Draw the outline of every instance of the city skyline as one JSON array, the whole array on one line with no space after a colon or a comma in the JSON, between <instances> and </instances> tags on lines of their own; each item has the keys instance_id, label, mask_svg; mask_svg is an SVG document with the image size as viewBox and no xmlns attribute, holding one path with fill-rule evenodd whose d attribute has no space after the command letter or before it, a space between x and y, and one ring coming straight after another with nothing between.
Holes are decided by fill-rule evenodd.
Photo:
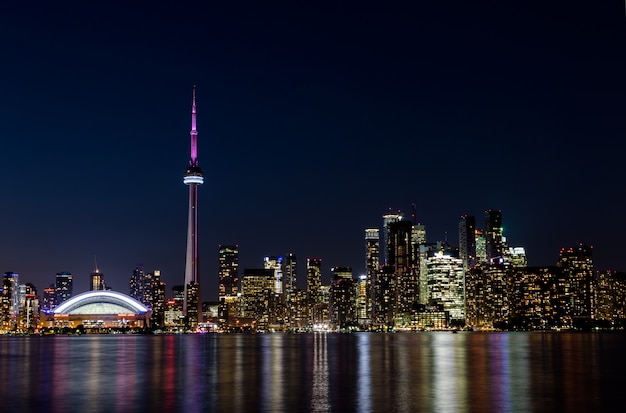
<instances>
[{"instance_id":1,"label":"city skyline","mask_svg":"<svg viewBox=\"0 0 626 413\"><path fill-rule=\"evenodd\" d=\"M390 208L408 213L415 202L418 220L427 226L428 241L448 239L455 244L460 215L480 216L485 209L502 209L505 234L511 245L524 245L530 265L553 265L561 247L592 244L596 269L626 270L622 232L626 230L619 207L623 202L620 141L625 135L625 23L622 3L588 4L573 2L536 6L480 4L457 4L390 7L342 4L329 9L290 5L277 9L252 4L240 10L228 5L170 9L81 5L69 10L46 5L33 8L11 3L0 18L7 62L0 70L4 83L1 109L3 206L0 220L0 266L44 290L62 270L73 273L75 291L87 291L95 254L107 282L114 290L125 291L133 268L141 262L148 271L160 269L168 286L184 283L185 260L186 188L179 181L188 154L188 91L196 83L202 98L201 130L205 182L199 194L202 274L207 300L218 296L218 245L239 244L242 268L259 268L264 256L295 254L299 260L298 279L303 279L306 257L322 257L324 267L352 266L357 274L365 271L363 229L380 226L380 216ZM95 13L103 17L99 22L87 17Z\"/></svg>"}]
</instances>

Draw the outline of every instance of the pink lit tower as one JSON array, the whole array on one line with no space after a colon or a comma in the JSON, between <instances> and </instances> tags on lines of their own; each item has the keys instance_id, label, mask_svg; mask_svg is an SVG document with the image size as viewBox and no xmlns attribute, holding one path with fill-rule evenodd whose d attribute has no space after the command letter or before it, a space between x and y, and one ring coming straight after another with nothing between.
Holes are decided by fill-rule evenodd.
<instances>
[{"instance_id":1,"label":"pink lit tower","mask_svg":"<svg viewBox=\"0 0 626 413\"><path fill-rule=\"evenodd\" d=\"M186 317L191 328L195 328L199 322L202 322L202 317L198 262L198 205L197 191L199 185L203 184L203 173L198 163L197 155L198 155L196 120L196 104L195 100L196 88L194 85L192 95L192 124L190 133L191 141L191 155L188 168L185 173L183 183L189 186L189 198L188 217L187 242L183 312Z\"/></svg>"}]
</instances>

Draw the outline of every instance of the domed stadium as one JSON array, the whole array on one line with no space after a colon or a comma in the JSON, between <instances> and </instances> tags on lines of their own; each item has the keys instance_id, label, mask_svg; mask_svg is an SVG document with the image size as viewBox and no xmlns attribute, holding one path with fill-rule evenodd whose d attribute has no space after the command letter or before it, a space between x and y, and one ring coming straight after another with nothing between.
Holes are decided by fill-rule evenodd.
<instances>
[{"instance_id":1,"label":"domed stadium","mask_svg":"<svg viewBox=\"0 0 626 413\"><path fill-rule=\"evenodd\" d=\"M148 327L151 310L135 299L123 293L105 290L85 292L75 296L64 302L53 310L50 321L57 327L77 327L81 325L86 328L117 328L124 327L135 328Z\"/></svg>"}]
</instances>

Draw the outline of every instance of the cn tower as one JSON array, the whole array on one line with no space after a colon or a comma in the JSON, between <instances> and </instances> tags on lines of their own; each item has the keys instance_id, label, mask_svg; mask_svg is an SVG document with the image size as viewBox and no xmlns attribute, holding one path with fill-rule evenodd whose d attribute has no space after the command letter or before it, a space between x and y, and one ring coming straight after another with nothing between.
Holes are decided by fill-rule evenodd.
<instances>
[{"instance_id":1,"label":"cn tower","mask_svg":"<svg viewBox=\"0 0 626 413\"><path fill-rule=\"evenodd\" d=\"M184 176L183 183L189 186L189 197L186 258L183 313L187 318L190 326L195 327L202 319L201 301L199 277L198 262L198 200L197 195L198 185L203 184L203 173L198 163L196 119L196 88L194 85L192 93L192 109L190 139L191 137L191 154L189 164Z\"/></svg>"}]
</instances>

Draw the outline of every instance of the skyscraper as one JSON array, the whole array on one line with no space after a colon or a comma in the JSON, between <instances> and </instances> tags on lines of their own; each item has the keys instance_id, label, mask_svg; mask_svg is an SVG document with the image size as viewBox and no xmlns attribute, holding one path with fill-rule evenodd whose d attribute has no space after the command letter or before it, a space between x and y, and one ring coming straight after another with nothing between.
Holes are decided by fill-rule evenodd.
<instances>
[{"instance_id":1,"label":"skyscraper","mask_svg":"<svg viewBox=\"0 0 626 413\"><path fill-rule=\"evenodd\" d=\"M464 268L466 269L472 267L476 264L476 229L474 216L464 215L460 217L459 226L459 253L460 257L463 261Z\"/></svg>"},{"instance_id":2,"label":"skyscraper","mask_svg":"<svg viewBox=\"0 0 626 413\"><path fill-rule=\"evenodd\" d=\"M367 316L373 319L374 317L375 287L380 266L380 250L379 229L365 229L365 243L366 257L365 262L367 282Z\"/></svg>"},{"instance_id":3,"label":"skyscraper","mask_svg":"<svg viewBox=\"0 0 626 413\"><path fill-rule=\"evenodd\" d=\"M227 322L230 317L238 316L238 310L239 276L238 269L239 263L238 259L239 255L238 245L220 245L218 252L219 266L218 270L219 276L219 288L218 293L219 305L218 310L219 318Z\"/></svg>"},{"instance_id":4,"label":"skyscraper","mask_svg":"<svg viewBox=\"0 0 626 413\"><path fill-rule=\"evenodd\" d=\"M265 256L264 259L264 269L270 269L274 271L274 292L278 294L283 293L283 260L282 256Z\"/></svg>"},{"instance_id":5,"label":"skyscraper","mask_svg":"<svg viewBox=\"0 0 626 413\"><path fill-rule=\"evenodd\" d=\"M67 272L60 272L56 274L56 279L55 292L56 294L55 303L57 307L59 305L68 299L72 297L73 291L73 278L71 273Z\"/></svg>"},{"instance_id":6,"label":"skyscraper","mask_svg":"<svg viewBox=\"0 0 626 413\"><path fill-rule=\"evenodd\" d=\"M504 250L503 252L504 244L503 240L502 217L501 210L487 210L485 213L485 226L484 231L486 251L486 256L487 260L497 259L503 257Z\"/></svg>"},{"instance_id":7,"label":"skyscraper","mask_svg":"<svg viewBox=\"0 0 626 413\"><path fill-rule=\"evenodd\" d=\"M291 295L295 293L297 289L297 261L296 257L294 253L289 253L285 258L284 262L283 283L283 291L285 295L285 300L289 301Z\"/></svg>"},{"instance_id":8,"label":"skyscraper","mask_svg":"<svg viewBox=\"0 0 626 413\"><path fill-rule=\"evenodd\" d=\"M106 287L104 279L104 274L103 274L99 272L99 267L98 269L97 265L93 273L91 273L90 278L90 291L99 290L106 290Z\"/></svg>"},{"instance_id":9,"label":"skyscraper","mask_svg":"<svg viewBox=\"0 0 626 413\"><path fill-rule=\"evenodd\" d=\"M186 259L184 291L183 312L187 317L191 327L202 321L202 315L200 294L199 271L198 266L199 262L198 251L198 202L197 193L198 185L203 184L203 173L198 162L198 151L196 121L196 98L195 100L196 89L194 85L192 96L192 113L190 137L191 139L190 157L189 166L185 173L183 183L189 186L189 194ZM190 294L197 294L197 297L190 297Z\"/></svg>"}]
</instances>

